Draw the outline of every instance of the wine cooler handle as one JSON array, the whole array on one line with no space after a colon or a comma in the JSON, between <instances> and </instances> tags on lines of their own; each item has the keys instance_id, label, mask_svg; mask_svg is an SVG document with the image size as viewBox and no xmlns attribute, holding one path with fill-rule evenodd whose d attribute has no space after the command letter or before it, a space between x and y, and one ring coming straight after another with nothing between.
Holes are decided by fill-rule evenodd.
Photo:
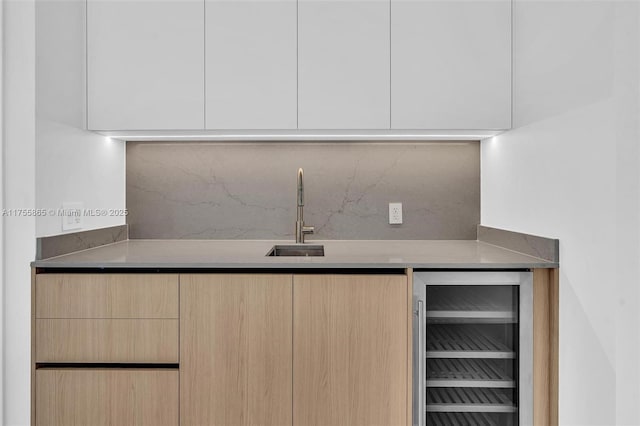
<instances>
[{"instance_id":1,"label":"wine cooler handle","mask_svg":"<svg viewBox=\"0 0 640 426\"><path fill-rule=\"evenodd\" d=\"M417 330L417 344L414 345L414 358L417 362L413 364L417 366L417 372L414 372L414 379L417 383L416 395L414 395L414 403L417 414L416 418L417 422L414 426L426 426L425 419L425 412L426 408L425 403L425 355L426 351L425 342L425 330L424 303L422 300L418 300L415 314L417 318L418 325Z\"/></svg>"}]
</instances>

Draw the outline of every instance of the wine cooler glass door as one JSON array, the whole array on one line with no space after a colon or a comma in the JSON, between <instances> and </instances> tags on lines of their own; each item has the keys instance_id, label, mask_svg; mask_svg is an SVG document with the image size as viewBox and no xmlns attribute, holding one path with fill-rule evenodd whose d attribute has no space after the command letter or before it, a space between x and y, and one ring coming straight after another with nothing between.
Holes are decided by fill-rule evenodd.
<instances>
[{"instance_id":1,"label":"wine cooler glass door","mask_svg":"<svg viewBox=\"0 0 640 426\"><path fill-rule=\"evenodd\" d=\"M460 425L465 426L531 426L532 395L531 272L416 272L414 293L414 348L419 348L415 351L414 410L414 424L418 426Z\"/></svg>"}]
</instances>

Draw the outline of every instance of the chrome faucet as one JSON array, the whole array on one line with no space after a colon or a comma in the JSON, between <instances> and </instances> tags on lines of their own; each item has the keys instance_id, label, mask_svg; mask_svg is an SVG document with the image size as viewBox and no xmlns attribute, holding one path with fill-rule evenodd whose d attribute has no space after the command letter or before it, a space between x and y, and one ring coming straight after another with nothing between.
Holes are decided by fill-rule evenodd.
<instances>
[{"instance_id":1,"label":"chrome faucet","mask_svg":"<svg viewBox=\"0 0 640 426\"><path fill-rule=\"evenodd\" d=\"M305 234L314 234L314 226L304 226L304 193L303 170L302 168L299 168L297 178L297 209L296 232L296 243L304 243Z\"/></svg>"}]
</instances>

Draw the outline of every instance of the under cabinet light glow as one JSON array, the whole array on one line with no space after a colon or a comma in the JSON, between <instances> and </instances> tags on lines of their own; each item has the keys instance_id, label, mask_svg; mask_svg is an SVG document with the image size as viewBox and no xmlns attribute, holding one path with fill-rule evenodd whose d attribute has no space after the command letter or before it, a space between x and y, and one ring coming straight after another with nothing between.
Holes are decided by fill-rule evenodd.
<instances>
[{"instance_id":1,"label":"under cabinet light glow","mask_svg":"<svg viewBox=\"0 0 640 426\"><path fill-rule=\"evenodd\" d=\"M408 141L461 140L479 140L491 138L502 131L486 131L488 132L458 133L388 133L369 134L363 133L294 133L272 134L232 134L226 133L196 134L180 133L172 134L132 133L104 132L103 134L115 139L134 141L210 141L214 140L225 141L279 141L337 141L341 140L356 141Z\"/></svg>"}]
</instances>

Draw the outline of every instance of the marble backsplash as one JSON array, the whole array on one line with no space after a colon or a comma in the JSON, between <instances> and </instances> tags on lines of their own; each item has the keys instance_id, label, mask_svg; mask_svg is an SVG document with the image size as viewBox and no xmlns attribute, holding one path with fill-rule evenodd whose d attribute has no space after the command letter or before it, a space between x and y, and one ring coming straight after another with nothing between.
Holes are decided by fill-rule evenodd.
<instances>
[{"instance_id":1,"label":"marble backsplash","mask_svg":"<svg viewBox=\"0 0 640 426\"><path fill-rule=\"evenodd\" d=\"M316 227L315 235L307 236L308 241L316 239L475 239L480 216L480 151L478 142L406 143L220 143L127 142L126 198L130 239L293 239L296 219L296 173L303 166L305 174L305 223ZM403 225L388 225L388 202L403 202Z\"/></svg>"}]
</instances>

